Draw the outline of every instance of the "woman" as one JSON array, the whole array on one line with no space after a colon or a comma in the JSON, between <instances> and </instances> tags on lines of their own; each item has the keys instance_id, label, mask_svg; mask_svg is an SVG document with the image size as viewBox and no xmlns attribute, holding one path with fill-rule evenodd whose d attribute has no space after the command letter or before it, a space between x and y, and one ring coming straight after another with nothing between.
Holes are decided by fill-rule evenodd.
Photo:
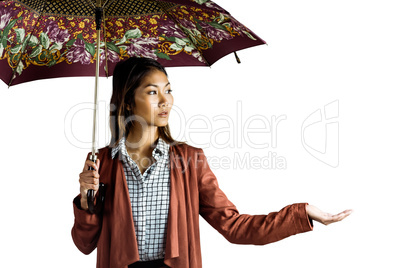
<instances>
[{"instance_id":1,"label":"woman","mask_svg":"<svg viewBox=\"0 0 402 268\"><path fill-rule=\"evenodd\" d=\"M219 187L216 178L209 167L203 150L174 140L169 131L168 120L173 102L172 90L165 70L157 61L144 58L131 58L116 65L113 77L113 94L111 100L110 124L112 139L108 147L100 148L96 164L87 159L83 171L80 175L80 193L74 200L75 223L72 229L72 236L75 244L83 253L89 254L97 247L97 268L165 267L184 268L202 268L199 231L199 214L231 243L261 245L277 241L292 235L312 230L313 220L328 224L339 221L351 214L351 210L346 210L336 215L324 213L315 207L305 203L292 204L277 212L273 212L267 215L253 215L240 214ZM100 181L107 185L103 213L89 215L86 198L88 189L98 190ZM87 170L91 166L96 170Z\"/></svg>"}]
</instances>

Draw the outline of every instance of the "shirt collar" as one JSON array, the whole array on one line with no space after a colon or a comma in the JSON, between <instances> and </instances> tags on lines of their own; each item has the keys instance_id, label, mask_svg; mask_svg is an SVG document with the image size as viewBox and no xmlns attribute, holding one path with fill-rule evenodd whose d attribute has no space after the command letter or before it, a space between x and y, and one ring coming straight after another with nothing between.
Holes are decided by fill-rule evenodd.
<instances>
[{"instance_id":1,"label":"shirt collar","mask_svg":"<svg viewBox=\"0 0 402 268\"><path fill-rule=\"evenodd\" d=\"M156 146L152 152L152 156L157 160L162 156L165 157L168 155L169 148L169 144L165 142L162 138L159 137L157 141L157 145ZM113 160L119 150L123 155L128 155L125 143L127 138L123 137L122 137L119 142L118 146L117 146L113 148L112 147L111 156Z\"/></svg>"}]
</instances>

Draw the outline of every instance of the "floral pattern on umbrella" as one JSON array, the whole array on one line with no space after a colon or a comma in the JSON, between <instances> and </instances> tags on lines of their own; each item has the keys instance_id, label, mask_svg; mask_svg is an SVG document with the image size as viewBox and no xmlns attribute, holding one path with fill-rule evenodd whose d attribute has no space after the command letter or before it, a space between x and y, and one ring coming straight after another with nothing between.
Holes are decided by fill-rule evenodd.
<instances>
[{"instance_id":1,"label":"floral pattern on umbrella","mask_svg":"<svg viewBox=\"0 0 402 268\"><path fill-rule=\"evenodd\" d=\"M210 9L203 9L192 6L177 5L164 14L154 14L121 18L107 17L104 22L104 30L101 35L100 54L101 63L105 62L106 57L108 62L115 63L126 58L136 56L170 61L173 57L190 56L199 61L201 65L209 65L203 56L203 51L212 48L214 44L240 36L246 36L252 40L256 40L251 32L222 9L210 1L193 0L199 4L209 5ZM52 66L60 63L88 65L95 62L96 56L96 37L95 22L93 18L72 17L64 16L42 16L14 1L1 1L0 6L0 60L7 60L8 64L14 71L14 78L19 75L30 65L43 66Z\"/></svg>"}]
</instances>

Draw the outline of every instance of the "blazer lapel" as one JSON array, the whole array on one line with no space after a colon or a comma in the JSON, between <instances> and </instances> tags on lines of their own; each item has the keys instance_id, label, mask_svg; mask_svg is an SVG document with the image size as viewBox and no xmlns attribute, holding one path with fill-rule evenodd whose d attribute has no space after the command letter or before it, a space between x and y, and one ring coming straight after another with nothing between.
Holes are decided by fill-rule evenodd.
<instances>
[{"instance_id":1,"label":"blazer lapel","mask_svg":"<svg viewBox=\"0 0 402 268\"><path fill-rule=\"evenodd\" d=\"M179 246L178 223L178 204L177 185L180 175L177 168L179 164L175 158L175 146L170 146L169 150L170 162L170 197L169 210L167 230L167 236L165 252L165 263L171 267L174 267L174 258L179 257Z\"/></svg>"},{"instance_id":2,"label":"blazer lapel","mask_svg":"<svg viewBox=\"0 0 402 268\"><path fill-rule=\"evenodd\" d=\"M132 213L131 202L126 179L122 162L119 160L121 156L120 153L114 158L113 165L113 174L115 174L115 187L112 191L112 197L113 203L111 212L112 216L107 218L113 219L113 225L111 229L111 263L116 265L111 267L128 267L126 266L139 260L138 246L135 231Z\"/></svg>"}]
</instances>

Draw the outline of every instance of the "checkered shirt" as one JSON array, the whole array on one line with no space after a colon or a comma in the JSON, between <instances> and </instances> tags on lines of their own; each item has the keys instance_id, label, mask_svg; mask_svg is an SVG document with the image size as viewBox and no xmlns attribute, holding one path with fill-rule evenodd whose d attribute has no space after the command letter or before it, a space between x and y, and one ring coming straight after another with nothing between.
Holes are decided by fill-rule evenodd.
<instances>
[{"instance_id":1,"label":"checkered shirt","mask_svg":"<svg viewBox=\"0 0 402 268\"><path fill-rule=\"evenodd\" d=\"M162 138L158 138L157 146L152 152L152 157L156 160L142 175L136 163L129 157L125 143L126 139L123 137L115 148L112 149L112 159L116 156L118 151L120 151L131 201L132 211L139 252L140 261L146 261L164 258L166 241L168 212L169 208L170 192L169 146Z\"/></svg>"}]
</instances>

